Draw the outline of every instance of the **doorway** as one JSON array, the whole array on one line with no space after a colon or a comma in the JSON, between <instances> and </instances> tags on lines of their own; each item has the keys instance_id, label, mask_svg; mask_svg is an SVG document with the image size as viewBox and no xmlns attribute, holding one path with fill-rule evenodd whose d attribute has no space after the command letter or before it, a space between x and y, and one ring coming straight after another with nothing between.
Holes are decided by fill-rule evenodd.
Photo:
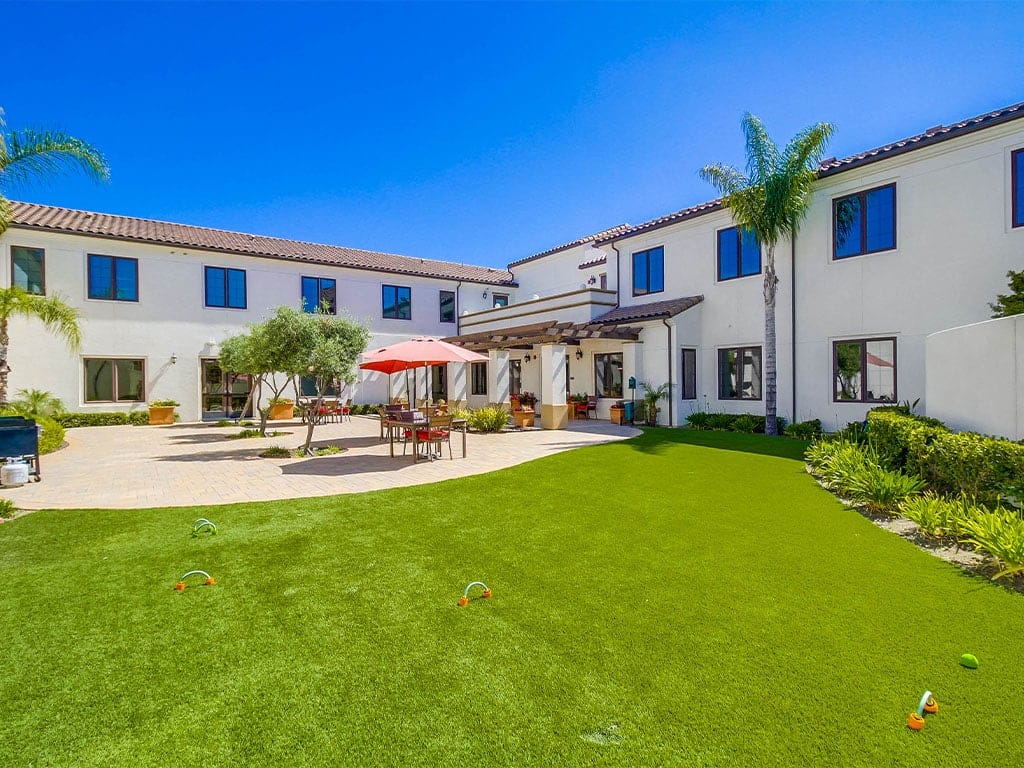
<instances>
[{"instance_id":1,"label":"doorway","mask_svg":"<svg viewBox=\"0 0 1024 768\"><path fill-rule=\"evenodd\" d=\"M241 412L248 398L252 385L251 376L243 374L234 374L222 370L218 359L202 359L201 364L201 396L203 421L217 421L223 419L238 419L252 414L252 407L245 415Z\"/></svg>"},{"instance_id":2,"label":"doorway","mask_svg":"<svg viewBox=\"0 0 1024 768\"><path fill-rule=\"evenodd\" d=\"M435 365L431 367L431 401L436 402L443 400L447 401L448 397L447 380L447 365Z\"/></svg>"}]
</instances>

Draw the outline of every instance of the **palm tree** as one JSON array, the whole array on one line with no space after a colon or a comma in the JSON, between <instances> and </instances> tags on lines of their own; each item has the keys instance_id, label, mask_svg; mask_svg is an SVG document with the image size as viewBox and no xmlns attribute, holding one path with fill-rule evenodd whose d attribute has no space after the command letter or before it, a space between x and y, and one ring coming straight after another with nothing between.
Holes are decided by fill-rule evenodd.
<instances>
[{"instance_id":1,"label":"palm tree","mask_svg":"<svg viewBox=\"0 0 1024 768\"><path fill-rule=\"evenodd\" d=\"M58 131L27 129L7 132L2 109L0 109L0 188L12 183L17 184L26 182L36 177L45 177L76 167L98 180L109 179L109 168L102 154L86 142ZM0 235L6 230L12 220L12 208L9 200L0 189Z\"/></svg>"},{"instance_id":2,"label":"palm tree","mask_svg":"<svg viewBox=\"0 0 1024 768\"><path fill-rule=\"evenodd\" d=\"M106 180L109 176L109 168L101 153L84 141L57 131L26 129L19 131L8 131L0 108L0 235L5 232L11 222L13 214L11 203L1 190L8 185L24 183L36 177L44 177L76 167L98 180ZM64 338L72 349L78 349L81 339L77 310L65 304L57 295L46 297L32 294L17 286L0 289L0 409L7 406L9 327L9 318L16 316L38 319L49 330Z\"/></svg>"},{"instance_id":3,"label":"palm tree","mask_svg":"<svg viewBox=\"0 0 1024 768\"><path fill-rule=\"evenodd\" d=\"M8 364L9 334L9 319L16 316L40 320L46 328L64 339L74 351L80 347L81 338L77 310L64 303L58 296L40 296L31 294L16 285L9 288L0 289L0 409L7 407L8 376L11 370Z\"/></svg>"},{"instance_id":4,"label":"palm tree","mask_svg":"<svg viewBox=\"0 0 1024 768\"><path fill-rule=\"evenodd\" d=\"M765 305L765 344L764 369L766 419L765 430L768 435L777 435L777 364L775 310L778 279L775 266L775 247L783 237L793 238L809 206L811 187L826 146L834 131L833 124L822 122L800 131L781 152L769 135L760 119L748 113L741 120L746 146L746 172L716 162L701 169L700 176L721 191L723 204L730 209L737 226L754 233L766 253L763 286Z\"/></svg>"}]
</instances>

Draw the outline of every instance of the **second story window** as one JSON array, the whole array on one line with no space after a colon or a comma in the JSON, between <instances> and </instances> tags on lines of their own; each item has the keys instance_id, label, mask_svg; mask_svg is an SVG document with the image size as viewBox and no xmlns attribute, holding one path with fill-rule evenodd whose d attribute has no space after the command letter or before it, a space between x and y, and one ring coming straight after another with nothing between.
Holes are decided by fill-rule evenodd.
<instances>
[{"instance_id":1,"label":"second story window","mask_svg":"<svg viewBox=\"0 0 1024 768\"><path fill-rule=\"evenodd\" d=\"M31 294L40 295L45 295L45 253L43 249L18 246L11 246L11 263L12 267L11 280L11 285L22 289Z\"/></svg>"},{"instance_id":2,"label":"second story window","mask_svg":"<svg viewBox=\"0 0 1024 768\"><path fill-rule=\"evenodd\" d=\"M323 312L330 314L337 314L336 295L336 281L333 279L302 276L301 287L303 310L308 313Z\"/></svg>"},{"instance_id":3,"label":"second story window","mask_svg":"<svg viewBox=\"0 0 1024 768\"><path fill-rule=\"evenodd\" d=\"M633 296L663 292L664 288L664 248L660 246L648 250L637 252L632 255L633 273Z\"/></svg>"},{"instance_id":4,"label":"second story window","mask_svg":"<svg viewBox=\"0 0 1024 768\"><path fill-rule=\"evenodd\" d=\"M492 308L507 307L509 303L509 295L500 293L492 293Z\"/></svg>"},{"instance_id":5,"label":"second story window","mask_svg":"<svg viewBox=\"0 0 1024 768\"><path fill-rule=\"evenodd\" d=\"M388 285L382 285L382 317L388 319L396 319L411 320L411 288L407 287Z\"/></svg>"},{"instance_id":6,"label":"second story window","mask_svg":"<svg viewBox=\"0 0 1024 768\"><path fill-rule=\"evenodd\" d=\"M1024 148L1012 152L1011 157L1012 206L1012 227L1024 227Z\"/></svg>"},{"instance_id":7,"label":"second story window","mask_svg":"<svg viewBox=\"0 0 1024 768\"><path fill-rule=\"evenodd\" d=\"M896 245L896 212L895 183L835 199L833 203L833 258L837 259L895 249Z\"/></svg>"},{"instance_id":8,"label":"second story window","mask_svg":"<svg viewBox=\"0 0 1024 768\"><path fill-rule=\"evenodd\" d=\"M717 258L717 280L722 281L761 273L761 250L759 241L752 231L734 227L718 231Z\"/></svg>"},{"instance_id":9,"label":"second story window","mask_svg":"<svg viewBox=\"0 0 1024 768\"><path fill-rule=\"evenodd\" d=\"M454 323L456 320L456 315L455 292L443 290L439 292L439 305L440 313L439 320L443 323Z\"/></svg>"},{"instance_id":10,"label":"second story window","mask_svg":"<svg viewBox=\"0 0 1024 768\"><path fill-rule=\"evenodd\" d=\"M245 309L247 305L246 271L239 269L225 268L206 266L205 271L205 305L211 307Z\"/></svg>"},{"instance_id":11,"label":"second story window","mask_svg":"<svg viewBox=\"0 0 1024 768\"><path fill-rule=\"evenodd\" d=\"M89 254L87 258L88 276L88 299L138 302L138 259L94 254Z\"/></svg>"}]
</instances>

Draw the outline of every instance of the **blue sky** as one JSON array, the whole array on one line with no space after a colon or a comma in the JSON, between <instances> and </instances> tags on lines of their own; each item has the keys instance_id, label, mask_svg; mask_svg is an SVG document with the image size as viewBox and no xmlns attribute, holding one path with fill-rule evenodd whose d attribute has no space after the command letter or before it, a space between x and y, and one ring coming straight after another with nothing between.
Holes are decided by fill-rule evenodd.
<instances>
[{"instance_id":1,"label":"blue sky","mask_svg":"<svg viewBox=\"0 0 1024 768\"><path fill-rule=\"evenodd\" d=\"M4 191L16 199L496 266L622 222L640 222L715 197L696 172L707 161L743 161L739 120L745 110L760 115L778 142L819 119L838 124L829 153L840 157L1024 99L1024 14L1014 4L856 3L770 4L593 4L91 3L5 4L1 102L10 126L56 126L96 144L111 161L112 181L100 186L75 177Z\"/></svg>"}]
</instances>

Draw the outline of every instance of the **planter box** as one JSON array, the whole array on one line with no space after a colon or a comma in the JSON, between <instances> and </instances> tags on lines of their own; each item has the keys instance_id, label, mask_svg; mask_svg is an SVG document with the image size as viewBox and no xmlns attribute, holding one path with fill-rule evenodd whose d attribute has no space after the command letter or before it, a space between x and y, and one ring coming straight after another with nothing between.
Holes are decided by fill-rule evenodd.
<instances>
[{"instance_id":1,"label":"planter box","mask_svg":"<svg viewBox=\"0 0 1024 768\"><path fill-rule=\"evenodd\" d=\"M175 406L151 406L149 409L149 425L170 425L174 423L174 418Z\"/></svg>"},{"instance_id":2,"label":"planter box","mask_svg":"<svg viewBox=\"0 0 1024 768\"><path fill-rule=\"evenodd\" d=\"M611 407L610 410L610 418L612 423L616 424L620 424L624 423L625 419L624 415L626 410L622 408Z\"/></svg>"},{"instance_id":3,"label":"planter box","mask_svg":"<svg viewBox=\"0 0 1024 768\"><path fill-rule=\"evenodd\" d=\"M294 409L294 404L290 402L271 405L269 411L269 420L274 421L293 419Z\"/></svg>"},{"instance_id":4,"label":"planter box","mask_svg":"<svg viewBox=\"0 0 1024 768\"><path fill-rule=\"evenodd\" d=\"M536 415L535 411L531 409L529 410L523 409L523 410L512 411L513 422L516 427L521 428L531 427L535 426L535 421Z\"/></svg>"}]
</instances>

